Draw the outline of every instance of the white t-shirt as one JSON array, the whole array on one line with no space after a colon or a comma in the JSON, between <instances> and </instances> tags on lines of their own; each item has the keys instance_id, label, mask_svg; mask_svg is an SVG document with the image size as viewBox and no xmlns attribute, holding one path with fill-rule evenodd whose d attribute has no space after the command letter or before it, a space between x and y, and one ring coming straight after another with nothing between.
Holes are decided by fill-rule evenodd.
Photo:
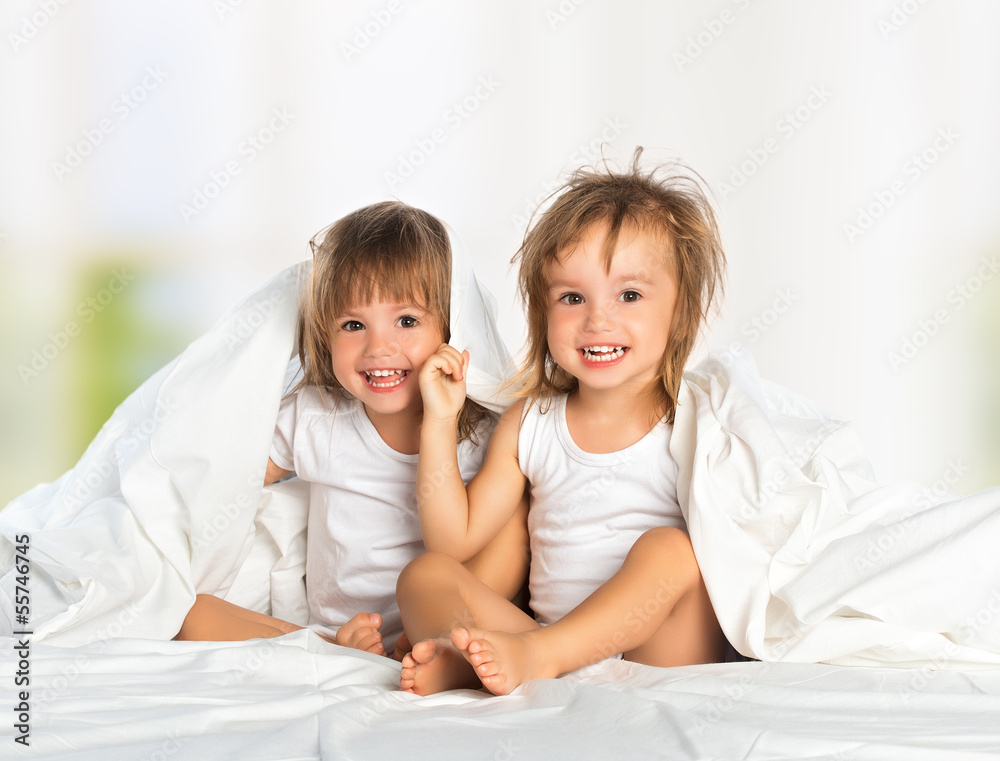
<instances>
[{"instance_id":1,"label":"white t-shirt","mask_svg":"<svg viewBox=\"0 0 1000 761\"><path fill-rule=\"evenodd\" d=\"M533 404L522 420L518 442L519 466L532 486L528 523L531 553L529 584L531 607L538 621L547 625L563 617L619 570L628 551L642 533L657 526L670 526L687 529L676 496L677 466L667 450L672 427L662 421L638 442L618 452L599 454L585 452L572 441L566 422L566 396L554 398L545 414L540 413L538 403Z\"/></svg>"},{"instance_id":2,"label":"white t-shirt","mask_svg":"<svg viewBox=\"0 0 1000 761\"><path fill-rule=\"evenodd\" d=\"M391 651L402 628L395 596L396 579L405 565L424 551L416 503L416 472L418 455L402 454L389 447L381 438L358 400L346 395L325 394L315 387L307 387L285 398L280 406L270 457L275 464L311 484L307 539L306 582L310 628L329 637L358 612L375 612L383 616L382 636L387 651ZM462 479L467 482L479 470L493 428L484 426L476 444L468 440L459 443L458 458Z\"/></svg>"}]
</instances>

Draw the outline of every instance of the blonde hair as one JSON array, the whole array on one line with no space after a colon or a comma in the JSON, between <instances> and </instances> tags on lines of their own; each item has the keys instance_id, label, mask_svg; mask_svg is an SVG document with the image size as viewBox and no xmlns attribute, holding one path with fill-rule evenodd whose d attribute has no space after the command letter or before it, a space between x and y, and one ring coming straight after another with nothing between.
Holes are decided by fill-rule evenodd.
<instances>
[{"instance_id":1,"label":"blonde hair","mask_svg":"<svg viewBox=\"0 0 1000 761\"><path fill-rule=\"evenodd\" d=\"M644 170L640 167L641 147L636 149L629 170L619 173L607 167L578 169L551 197L555 200L543 211L536 212L513 262L519 262L518 290L527 310L528 346L523 366L513 380L519 396L534 401L572 392L579 386L576 379L553 362L547 346L548 266L574 246L595 225L605 225L607 232L603 247L604 263L609 270L622 231L632 229L647 233L664 242L663 253L678 290L668 342L661 363L656 390L656 406L672 424L684 367L718 290L722 290L726 262L715 214L702 185L704 181L695 173L676 163Z\"/></svg>"},{"instance_id":2,"label":"blonde hair","mask_svg":"<svg viewBox=\"0 0 1000 761\"><path fill-rule=\"evenodd\" d=\"M313 254L313 264L302 294L299 316L299 355L304 374L296 388L311 386L347 393L334 375L328 337L337 317L356 305L366 305L375 300L408 301L421 305L438 321L445 342L450 338L451 245L447 231L442 222L429 213L396 201L388 201L364 207L344 216L309 241ZM482 421L493 413L467 398L458 422L461 439L471 438Z\"/></svg>"}]
</instances>

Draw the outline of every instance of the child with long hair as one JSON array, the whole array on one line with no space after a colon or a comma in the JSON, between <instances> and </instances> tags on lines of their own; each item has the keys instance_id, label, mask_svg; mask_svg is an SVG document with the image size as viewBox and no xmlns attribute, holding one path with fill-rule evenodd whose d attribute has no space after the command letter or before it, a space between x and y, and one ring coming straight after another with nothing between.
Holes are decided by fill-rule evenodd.
<instances>
[{"instance_id":1,"label":"child with long hair","mask_svg":"<svg viewBox=\"0 0 1000 761\"><path fill-rule=\"evenodd\" d=\"M292 473L310 484L305 577L310 629L333 642L377 654L390 654L402 629L395 599L395 582L401 569L424 550L416 507L416 473L423 408L417 374L442 343L452 337L453 293L466 300L480 296L475 281L453 284L455 260L446 227L433 215L396 201L370 205L345 216L312 241L314 260L299 311L299 358L304 375L280 406L264 482L268 485ZM177 639L232 640L279 636L302 627L202 593L187 616ZM457 408L455 477L466 481L479 469L497 417L491 410L467 397ZM470 569L487 583L499 577L498 594L512 597L521 587L515 576L492 573L512 556L525 558L523 513L496 543L470 563ZM495 369L506 362L505 350L484 308L477 328L482 334L474 342L492 356L482 358ZM502 585L513 577L511 589Z\"/></svg>"},{"instance_id":2,"label":"child with long hair","mask_svg":"<svg viewBox=\"0 0 1000 761\"><path fill-rule=\"evenodd\" d=\"M521 399L501 416L483 466L467 487L455 474L457 419L464 395L462 376L470 354L445 345L428 361L419 375L425 405L418 476L419 512L428 553L412 562L398 579L397 594L407 635L415 645L402 662L400 688L420 694L480 684L496 694L506 694L528 679L554 677L619 653L633 661L662 667L720 660L724 642L690 544L676 494L676 469L668 447L682 373L722 277L725 261L714 213L698 182L685 174L641 170L639 148L629 171L578 171L528 231L518 255L520 292L526 304L529 335L526 360L519 377ZM526 491L530 494L530 616L474 578L457 562L472 556L512 518ZM442 471L454 474L445 481L431 476Z\"/></svg>"}]
</instances>

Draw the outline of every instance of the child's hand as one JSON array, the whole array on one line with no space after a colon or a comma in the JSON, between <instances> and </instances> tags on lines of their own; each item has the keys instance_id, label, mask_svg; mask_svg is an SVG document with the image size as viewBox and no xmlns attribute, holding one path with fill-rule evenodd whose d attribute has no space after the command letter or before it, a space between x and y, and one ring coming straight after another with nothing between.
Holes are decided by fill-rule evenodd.
<instances>
[{"instance_id":1,"label":"child's hand","mask_svg":"<svg viewBox=\"0 0 1000 761\"><path fill-rule=\"evenodd\" d=\"M382 618L379 614L362 612L357 614L353 617L336 632L335 644L365 651L378 655L384 655L385 651L380 632Z\"/></svg>"},{"instance_id":2,"label":"child's hand","mask_svg":"<svg viewBox=\"0 0 1000 761\"><path fill-rule=\"evenodd\" d=\"M418 378L423 404L424 421L432 419L450 421L458 417L466 398L466 389L465 376L469 363L469 351L460 352L449 344L442 344L439 348L421 367Z\"/></svg>"}]
</instances>

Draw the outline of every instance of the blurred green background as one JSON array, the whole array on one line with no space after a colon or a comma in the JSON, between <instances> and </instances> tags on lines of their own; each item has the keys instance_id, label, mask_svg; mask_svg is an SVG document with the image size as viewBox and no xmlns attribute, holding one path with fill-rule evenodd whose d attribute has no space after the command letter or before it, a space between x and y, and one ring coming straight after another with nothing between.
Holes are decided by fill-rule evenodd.
<instances>
[{"instance_id":1,"label":"blurred green background","mask_svg":"<svg viewBox=\"0 0 1000 761\"><path fill-rule=\"evenodd\" d=\"M53 480L72 466L117 406L146 379L182 351L202 327L176 307L192 300L192 292L165 267L151 266L148 261L127 252L105 250L88 255L70 277L63 271L60 304L49 304L42 323L24 324L23 316L30 306L37 315L39 303L30 304L34 290L27 275L19 283L5 282L3 324L19 327L4 338L11 373L4 378L6 396L19 402L0 407L4 432L18 432L0 460L3 503L36 484ZM46 273L38 272L31 277L44 278Z\"/></svg>"},{"instance_id":2,"label":"blurred green background","mask_svg":"<svg viewBox=\"0 0 1000 761\"><path fill-rule=\"evenodd\" d=\"M509 261L522 240L525 213L569 171L600 160L625 161L640 144L651 161L681 158L714 189L730 266L725 302L701 349L744 343L765 376L853 421L881 480L934 483L959 459L970 467L954 488L962 494L1000 483L1000 276L991 276L960 311L947 297L1000 251L1000 98L1000 4L987 0L913 4L900 27L885 31L899 0L741 3L565 3L573 12L553 24L554 3L423 0L385 18L386 0L288 3L99 0L50 4L56 12L24 42L11 41L41 10L36 0L1 4L0 104L0 505L69 469L117 403L240 300L285 267L309 257L308 240L340 216L366 204L394 197L437 214L457 231L499 304L499 329L513 352L523 345L523 318ZM887 358L942 307L950 318L911 361L895 368ZM843 232L895 182L906 188L858 239ZM758 335L746 331L783 292L795 294L789 309ZM133 278L89 319L88 299L99 299L122 268ZM706 31L724 7L733 12L718 36ZM932 148L942 129L956 137L942 152ZM59 169L73 151L82 155L69 172ZM913 156L934 158L915 174ZM680 65L676 55L696 48L697 56ZM734 193L725 188L741 172L745 181ZM80 330L59 347L70 322Z\"/></svg>"}]
</instances>

